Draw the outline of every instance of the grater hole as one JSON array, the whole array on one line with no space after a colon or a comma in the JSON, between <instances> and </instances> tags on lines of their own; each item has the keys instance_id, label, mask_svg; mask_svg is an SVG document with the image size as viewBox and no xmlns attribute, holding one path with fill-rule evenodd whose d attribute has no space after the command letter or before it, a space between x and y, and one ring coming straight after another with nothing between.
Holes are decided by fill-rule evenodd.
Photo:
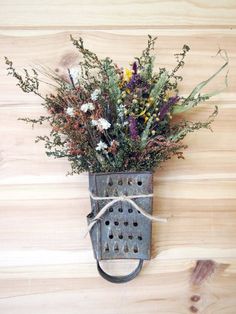
<instances>
[{"instance_id":1,"label":"grater hole","mask_svg":"<svg viewBox=\"0 0 236 314\"><path fill-rule=\"evenodd\" d=\"M134 253L138 253L138 248L136 244L133 249L133 251Z\"/></svg>"},{"instance_id":2,"label":"grater hole","mask_svg":"<svg viewBox=\"0 0 236 314\"><path fill-rule=\"evenodd\" d=\"M128 237L131 241L133 239L133 235L129 235Z\"/></svg>"},{"instance_id":3,"label":"grater hole","mask_svg":"<svg viewBox=\"0 0 236 314\"><path fill-rule=\"evenodd\" d=\"M109 225L110 223L111 222L107 220L106 222L105 220L105 225Z\"/></svg>"},{"instance_id":4,"label":"grater hole","mask_svg":"<svg viewBox=\"0 0 236 314\"><path fill-rule=\"evenodd\" d=\"M141 241L142 241L143 237L142 239L142 236L138 236L138 240Z\"/></svg>"},{"instance_id":5,"label":"grater hole","mask_svg":"<svg viewBox=\"0 0 236 314\"><path fill-rule=\"evenodd\" d=\"M120 233L118 237L120 238L118 239L123 239L123 235L121 234Z\"/></svg>"},{"instance_id":6,"label":"grater hole","mask_svg":"<svg viewBox=\"0 0 236 314\"><path fill-rule=\"evenodd\" d=\"M118 211L122 213L123 211L123 209L122 208L118 208Z\"/></svg>"},{"instance_id":7,"label":"grater hole","mask_svg":"<svg viewBox=\"0 0 236 314\"><path fill-rule=\"evenodd\" d=\"M128 226L128 221L125 221L124 224L126 226Z\"/></svg>"},{"instance_id":8,"label":"grater hole","mask_svg":"<svg viewBox=\"0 0 236 314\"><path fill-rule=\"evenodd\" d=\"M114 251L117 252L119 252L119 248L117 243L115 243L114 247Z\"/></svg>"},{"instance_id":9,"label":"grater hole","mask_svg":"<svg viewBox=\"0 0 236 314\"><path fill-rule=\"evenodd\" d=\"M113 239L114 235L113 237L113 234L110 234L109 237L111 239Z\"/></svg>"},{"instance_id":10,"label":"grater hole","mask_svg":"<svg viewBox=\"0 0 236 314\"><path fill-rule=\"evenodd\" d=\"M118 185L123 185L123 183L122 179L119 179L118 181Z\"/></svg>"},{"instance_id":11,"label":"grater hole","mask_svg":"<svg viewBox=\"0 0 236 314\"><path fill-rule=\"evenodd\" d=\"M129 249L127 243L126 243L124 247L124 252L127 253L128 253Z\"/></svg>"},{"instance_id":12,"label":"grater hole","mask_svg":"<svg viewBox=\"0 0 236 314\"><path fill-rule=\"evenodd\" d=\"M113 208L111 206L109 209L109 212L113 212Z\"/></svg>"},{"instance_id":13,"label":"grater hole","mask_svg":"<svg viewBox=\"0 0 236 314\"><path fill-rule=\"evenodd\" d=\"M129 213L132 213L133 211L132 207L131 209L130 207L128 210Z\"/></svg>"},{"instance_id":14,"label":"grater hole","mask_svg":"<svg viewBox=\"0 0 236 314\"><path fill-rule=\"evenodd\" d=\"M128 185L132 185L133 183L132 178L129 178L128 181Z\"/></svg>"},{"instance_id":15,"label":"grater hole","mask_svg":"<svg viewBox=\"0 0 236 314\"><path fill-rule=\"evenodd\" d=\"M142 181L140 180L136 183L140 186L142 185Z\"/></svg>"},{"instance_id":16,"label":"grater hole","mask_svg":"<svg viewBox=\"0 0 236 314\"><path fill-rule=\"evenodd\" d=\"M138 223L137 222L133 222L133 226L136 227L138 226Z\"/></svg>"},{"instance_id":17,"label":"grater hole","mask_svg":"<svg viewBox=\"0 0 236 314\"><path fill-rule=\"evenodd\" d=\"M109 178L108 185L111 186L113 185L113 182L111 178Z\"/></svg>"},{"instance_id":18,"label":"grater hole","mask_svg":"<svg viewBox=\"0 0 236 314\"><path fill-rule=\"evenodd\" d=\"M138 211L137 211L139 215L140 213L139 209Z\"/></svg>"},{"instance_id":19,"label":"grater hole","mask_svg":"<svg viewBox=\"0 0 236 314\"><path fill-rule=\"evenodd\" d=\"M106 242L105 249L104 251L106 252L109 252L109 247L107 243Z\"/></svg>"},{"instance_id":20,"label":"grater hole","mask_svg":"<svg viewBox=\"0 0 236 314\"><path fill-rule=\"evenodd\" d=\"M118 221L114 221L114 225L118 226L119 224L119 222Z\"/></svg>"}]
</instances>

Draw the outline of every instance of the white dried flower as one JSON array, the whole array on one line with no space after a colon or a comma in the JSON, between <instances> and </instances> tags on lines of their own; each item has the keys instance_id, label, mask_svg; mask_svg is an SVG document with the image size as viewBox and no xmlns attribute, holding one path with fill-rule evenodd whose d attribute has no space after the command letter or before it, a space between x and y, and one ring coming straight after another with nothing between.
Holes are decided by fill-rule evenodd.
<instances>
[{"instance_id":1,"label":"white dried flower","mask_svg":"<svg viewBox=\"0 0 236 314\"><path fill-rule=\"evenodd\" d=\"M106 129L110 128L111 124L105 119L104 118L100 118L98 121L99 123L99 127L103 128L101 129Z\"/></svg>"},{"instance_id":2,"label":"white dried flower","mask_svg":"<svg viewBox=\"0 0 236 314\"><path fill-rule=\"evenodd\" d=\"M74 83L77 83L79 79L80 73L80 68L78 67L74 67L70 69L69 70L70 75L72 78Z\"/></svg>"},{"instance_id":3,"label":"white dried flower","mask_svg":"<svg viewBox=\"0 0 236 314\"><path fill-rule=\"evenodd\" d=\"M96 89L92 92L91 97L91 98L94 102L95 101L97 100L99 95L101 94L101 90L100 89Z\"/></svg>"},{"instance_id":4,"label":"white dried flower","mask_svg":"<svg viewBox=\"0 0 236 314\"><path fill-rule=\"evenodd\" d=\"M100 130L108 130L106 129L110 128L111 124L105 119L103 118L101 118L97 120L92 120L91 123L93 126L97 126Z\"/></svg>"},{"instance_id":5,"label":"white dried flower","mask_svg":"<svg viewBox=\"0 0 236 314\"><path fill-rule=\"evenodd\" d=\"M98 124L98 120L91 120L92 127L93 126L97 126Z\"/></svg>"},{"instance_id":6,"label":"white dried flower","mask_svg":"<svg viewBox=\"0 0 236 314\"><path fill-rule=\"evenodd\" d=\"M87 112L89 109L91 111L95 109L94 105L91 103L86 103L82 105L80 109L82 110L80 111Z\"/></svg>"},{"instance_id":7,"label":"white dried flower","mask_svg":"<svg viewBox=\"0 0 236 314\"><path fill-rule=\"evenodd\" d=\"M118 116L121 118L123 118L124 114L125 106L122 104L117 107Z\"/></svg>"},{"instance_id":8,"label":"white dried flower","mask_svg":"<svg viewBox=\"0 0 236 314\"><path fill-rule=\"evenodd\" d=\"M118 112L122 112L121 111L123 112L125 108L125 106L123 104L119 104L117 107Z\"/></svg>"},{"instance_id":9,"label":"white dried flower","mask_svg":"<svg viewBox=\"0 0 236 314\"><path fill-rule=\"evenodd\" d=\"M108 147L107 144L100 140L100 141L97 145L96 150L99 151L106 149Z\"/></svg>"},{"instance_id":10,"label":"white dried flower","mask_svg":"<svg viewBox=\"0 0 236 314\"><path fill-rule=\"evenodd\" d=\"M72 117L73 115L74 117L74 109L72 107L68 107L66 111L67 114Z\"/></svg>"}]
</instances>

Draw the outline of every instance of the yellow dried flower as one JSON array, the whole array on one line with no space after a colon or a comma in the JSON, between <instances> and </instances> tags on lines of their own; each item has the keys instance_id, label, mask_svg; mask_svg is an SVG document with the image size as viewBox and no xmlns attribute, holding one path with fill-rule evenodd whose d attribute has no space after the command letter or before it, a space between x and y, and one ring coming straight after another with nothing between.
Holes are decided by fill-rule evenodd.
<instances>
[{"instance_id":1,"label":"yellow dried flower","mask_svg":"<svg viewBox=\"0 0 236 314\"><path fill-rule=\"evenodd\" d=\"M143 116L145 114L146 110L146 107L139 115L139 116Z\"/></svg>"},{"instance_id":2,"label":"yellow dried flower","mask_svg":"<svg viewBox=\"0 0 236 314\"><path fill-rule=\"evenodd\" d=\"M123 80L127 82L129 82L132 76L132 70L131 70L127 68L125 68L123 76Z\"/></svg>"}]
</instances>

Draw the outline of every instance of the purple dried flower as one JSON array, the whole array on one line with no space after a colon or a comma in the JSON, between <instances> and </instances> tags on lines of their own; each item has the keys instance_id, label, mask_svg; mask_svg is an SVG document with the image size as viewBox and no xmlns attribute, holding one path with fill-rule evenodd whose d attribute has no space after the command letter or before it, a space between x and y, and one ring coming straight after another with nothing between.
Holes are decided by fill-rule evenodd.
<instances>
[{"instance_id":1,"label":"purple dried flower","mask_svg":"<svg viewBox=\"0 0 236 314\"><path fill-rule=\"evenodd\" d=\"M133 74L130 80L126 85L126 89L127 88L131 90L132 90L136 87L141 87L145 84L144 83L141 76L139 75L141 74Z\"/></svg>"},{"instance_id":2,"label":"purple dried flower","mask_svg":"<svg viewBox=\"0 0 236 314\"><path fill-rule=\"evenodd\" d=\"M136 74L137 74L137 64L135 61L133 64L132 70L133 68L133 73Z\"/></svg>"},{"instance_id":3,"label":"purple dried flower","mask_svg":"<svg viewBox=\"0 0 236 314\"><path fill-rule=\"evenodd\" d=\"M129 122L129 127L130 135L132 140L136 140L138 137L137 123L136 119L132 116L131 116L128 118Z\"/></svg>"},{"instance_id":4,"label":"purple dried flower","mask_svg":"<svg viewBox=\"0 0 236 314\"><path fill-rule=\"evenodd\" d=\"M169 98L168 102L164 103L160 110L159 116L160 120L162 120L166 114L170 111L172 105L173 105L178 102L179 98L180 100L179 96L175 95L177 96L171 97Z\"/></svg>"}]
</instances>

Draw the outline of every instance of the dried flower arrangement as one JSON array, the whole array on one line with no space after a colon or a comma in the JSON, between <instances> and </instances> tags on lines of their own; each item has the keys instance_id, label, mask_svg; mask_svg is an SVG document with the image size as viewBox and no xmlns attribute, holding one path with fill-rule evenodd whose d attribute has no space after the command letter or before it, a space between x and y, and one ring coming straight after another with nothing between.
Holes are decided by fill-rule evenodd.
<instances>
[{"instance_id":1,"label":"dried flower arrangement","mask_svg":"<svg viewBox=\"0 0 236 314\"><path fill-rule=\"evenodd\" d=\"M223 66L207 80L197 85L188 97L183 97L178 94L178 81L182 81L182 77L177 75L177 71L184 66L184 60L189 49L188 45L184 45L181 53L177 54L177 65L170 73L164 68L160 68L158 73L153 72L155 57L153 53L155 40L149 34L147 47L143 51L141 57L135 59L131 68L124 69L119 67L109 58L99 59L96 54L85 48L82 38L76 40L71 36L72 42L82 55L83 59L79 64L79 68L68 69L68 79L60 77L55 72L47 73L57 86L54 93L44 96L39 91L39 82L38 73L34 68L32 77L26 69L24 77L16 72L11 61L6 58L9 73L17 79L19 87L26 93L34 93L43 99L47 114L36 119L23 118L21 119L32 124L47 122L51 128L50 136L39 136L36 141L44 141L47 155L57 158L67 157L71 163L72 169L71 174L85 172L108 172L153 170L163 162L175 155L179 158L183 158L183 149L187 148L182 142L183 138L190 132L203 128L209 128L217 113L217 108L205 122L197 122L183 121L176 123L172 123L172 116L185 111L208 99L217 92L206 94L200 94L201 89L222 70L228 65L227 55Z\"/></svg>"},{"instance_id":2,"label":"dried flower arrangement","mask_svg":"<svg viewBox=\"0 0 236 314\"><path fill-rule=\"evenodd\" d=\"M185 112L205 100L221 91L214 91L210 93L200 94L201 90L205 86L228 65L227 53L221 50L217 53L223 57L225 62L210 78L198 84L187 97L179 96L178 82L182 80L181 76L177 74L178 70L184 66L184 60L189 49L187 45L183 45L182 52L176 55L177 63L173 70L169 71L165 68L160 68L158 72L154 71L155 57L153 53L156 39L149 35L147 46L142 52L141 56L135 58L130 68L123 69L117 65L109 58L99 59L97 55L84 47L83 38L75 39L71 36L71 40L83 57L78 68L68 69L68 78L62 77L50 70L46 74L54 83L54 91L46 96L42 95L39 90L40 77L34 68L31 76L26 68L24 77L16 71L11 61L7 58L8 73L17 79L19 87L26 93L34 93L43 99L43 105L48 113L36 119L26 118L19 119L33 124L49 123L51 131L49 136L37 136L36 141L44 141L47 155L59 158L67 157L71 164L71 174L78 174L85 171L89 171L89 182L92 210L88 217L89 229L98 270L101 276L110 281L116 283L126 282L134 278L141 271L143 260L150 259L151 235L151 220L163 221L163 218L152 217L152 171L174 155L183 159L183 150L187 147L182 141L188 133L203 128L210 129L218 110L217 106L205 122L177 121L172 120L173 115ZM99 263L102 259L118 259L120 258L139 259L139 264L133 272L124 276L113 276L104 272ZM224 82L227 86L227 74Z\"/></svg>"}]
</instances>

